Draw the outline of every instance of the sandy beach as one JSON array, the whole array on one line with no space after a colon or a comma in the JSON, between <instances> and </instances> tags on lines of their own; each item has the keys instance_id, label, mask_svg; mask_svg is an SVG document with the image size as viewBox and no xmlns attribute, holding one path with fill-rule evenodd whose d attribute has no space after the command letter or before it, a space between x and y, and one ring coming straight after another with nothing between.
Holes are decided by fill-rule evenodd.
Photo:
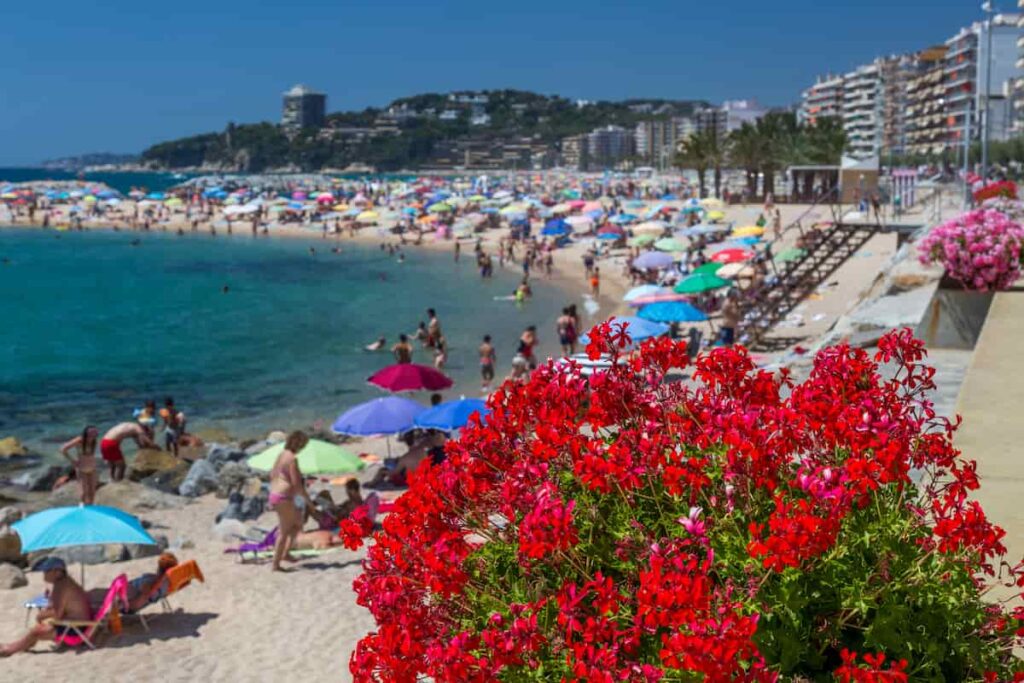
<instances>
[{"instance_id":1,"label":"sandy beach","mask_svg":"<svg viewBox=\"0 0 1024 683\"><path fill-rule=\"evenodd\" d=\"M2 664L11 680L34 680L44 676L65 680L82 677L127 680L158 677L168 681L215 680L290 680L304 677L351 680L347 662L355 645L374 625L368 613L356 605L351 583L360 572L362 553L339 548L303 561L290 574L272 574L267 564L242 564L223 550L238 539L226 539L214 533L214 519L225 503L210 494L175 509L128 510L151 524L153 532L167 537L179 560L197 559L207 583L191 586L171 598L175 613L156 615L147 634L136 621L127 621L122 635L104 642L100 650L52 651L50 644L37 644L32 653L15 656ZM756 356L761 364L775 363L801 345L809 346L858 300L896 249L896 236L891 234L875 236L799 309L799 317L779 326L773 334L787 339L785 348ZM626 267L626 250L622 248L598 260L602 278L596 318L634 312L621 301L631 285ZM582 238L554 252L554 272L549 281L560 287L570 301L581 301L588 290L582 258L591 241ZM397 241L372 228L325 238L319 230L294 226L274 226L268 238L305 239L313 248L343 247L354 240L368 244ZM0 626L0 640L8 641L24 631L24 602L44 590L40 574L30 573L27 587L0 592L0 609L8 617ZM121 572L131 577L154 569L155 557L87 567L87 588L105 587ZM806 224L828 219L827 210L811 211L804 205L782 205L783 226L801 217ZM761 209L758 205L729 206L727 219L739 225L753 223ZM211 239L201 233L193 236L183 214L172 214L172 221L154 226L153 230L186 231L186 239ZM480 234L483 248L492 254L509 230L506 226ZM265 512L258 520L244 524L254 536L276 525L275 515ZM427 238L420 247L408 245L404 249L429 249L453 254L453 242ZM383 441L366 440L358 444L359 450L383 455L386 451ZM237 224L234 239L252 239L246 224ZM777 250L795 244L796 231L788 231ZM472 258L472 240L463 240L462 258ZM85 222L86 229L111 229L111 223ZM553 321L539 333L553 336ZM499 379L507 369L507 360L499 366ZM343 495L338 487L331 488L336 500ZM360 477L368 479L376 467L372 467ZM519 269L518 264L506 263L506 268ZM268 430L289 425L268 425ZM13 227L26 227L23 219ZM145 239L144 232L130 234Z\"/></svg>"}]
</instances>

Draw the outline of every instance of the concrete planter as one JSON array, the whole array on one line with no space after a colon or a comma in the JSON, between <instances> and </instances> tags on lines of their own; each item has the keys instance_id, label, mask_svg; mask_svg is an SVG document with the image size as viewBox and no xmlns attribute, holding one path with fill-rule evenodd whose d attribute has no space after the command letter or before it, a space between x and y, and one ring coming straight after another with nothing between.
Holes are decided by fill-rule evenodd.
<instances>
[{"instance_id":1,"label":"concrete planter","mask_svg":"<svg viewBox=\"0 0 1024 683\"><path fill-rule=\"evenodd\" d=\"M981 332L995 293L970 291L948 276L944 276L916 332L932 348L973 349Z\"/></svg>"}]
</instances>

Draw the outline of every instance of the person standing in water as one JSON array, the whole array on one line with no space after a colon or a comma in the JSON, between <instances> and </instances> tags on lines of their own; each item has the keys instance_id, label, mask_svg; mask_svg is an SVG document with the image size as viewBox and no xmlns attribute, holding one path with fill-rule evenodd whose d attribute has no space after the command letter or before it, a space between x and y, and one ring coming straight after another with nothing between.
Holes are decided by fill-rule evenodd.
<instances>
[{"instance_id":1,"label":"person standing in water","mask_svg":"<svg viewBox=\"0 0 1024 683\"><path fill-rule=\"evenodd\" d=\"M105 433L100 443L100 450L103 458L108 464L112 481L121 481L124 477L126 466L125 459L121 450L121 442L128 438L133 439L139 448L158 448L152 439L151 432L140 424L135 422L123 422L113 427Z\"/></svg>"},{"instance_id":2,"label":"person standing in water","mask_svg":"<svg viewBox=\"0 0 1024 683\"><path fill-rule=\"evenodd\" d=\"M81 504L88 505L93 505L97 486L98 475L96 453L99 437L98 429L91 425L84 428L82 434L61 445L60 452L74 467L81 491ZM70 457L69 452L77 447L78 453L77 460Z\"/></svg>"},{"instance_id":3,"label":"person standing in water","mask_svg":"<svg viewBox=\"0 0 1024 683\"><path fill-rule=\"evenodd\" d=\"M478 349L480 359L480 363L482 383L482 390L489 393L495 374L496 352L490 335L484 335L482 343Z\"/></svg>"},{"instance_id":4,"label":"person standing in water","mask_svg":"<svg viewBox=\"0 0 1024 683\"><path fill-rule=\"evenodd\" d=\"M427 311L428 320L427 331L428 335L427 342L427 346L433 348L436 344L442 333L441 326L436 311L432 308L428 308Z\"/></svg>"},{"instance_id":5,"label":"person standing in water","mask_svg":"<svg viewBox=\"0 0 1024 683\"><path fill-rule=\"evenodd\" d=\"M556 330L562 350L564 356L569 356L575 353L575 346L577 337L577 333L574 320L571 316L568 308L563 308L561 314L556 320Z\"/></svg>"},{"instance_id":6,"label":"person standing in water","mask_svg":"<svg viewBox=\"0 0 1024 683\"><path fill-rule=\"evenodd\" d=\"M405 334L400 334L398 343L393 346L391 350L398 364L412 363L413 348Z\"/></svg>"}]
</instances>

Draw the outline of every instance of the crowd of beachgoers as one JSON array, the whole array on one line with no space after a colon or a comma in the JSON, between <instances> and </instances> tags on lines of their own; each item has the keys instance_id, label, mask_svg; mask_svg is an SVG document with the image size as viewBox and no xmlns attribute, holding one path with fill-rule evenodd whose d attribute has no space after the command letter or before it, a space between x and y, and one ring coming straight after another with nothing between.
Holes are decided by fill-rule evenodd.
<instances>
[{"instance_id":1,"label":"crowd of beachgoers","mask_svg":"<svg viewBox=\"0 0 1024 683\"><path fill-rule=\"evenodd\" d=\"M37 544L20 562L43 573L29 576L28 587L0 593L0 607L12 615L32 604L34 627L9 621L3 630L4 654L41 649L40 639L88 649L103 627L120 635L113 642L148 642L160 663L181 663L191 677L218 675L233 666L240 675L297 675L343 669L352 644L373 626L348 589L363 553L345 548L345 530L381 523L420 461L444 459L444 443L470 420L486 418L486 402L476 398L443 399L453 382L444 374L448 344L439 314L431 308L415 334L367 341L367 350L389 358L372 381L389 394L349 409L329 428L274 432L254 441L201 433L202 416L186 416L169 400L140 406L132 417L102 430L89 426L60 449L70 461L58 491L15 505L13 530L28 528L39 513L14 522L24 511L80 502L98 510L113 504L145 519L147 529L170 529L159 557L132 556L125 562L90 565L91 594L70 568L73 558ZM627 324L635 340L670 334L687 342L693 355L706 346L741 342L745 306L776 284L779 267L814 246L814 213L796 230L787 229L803 208L776 206L770 195L757 204L737 205L698 196L685 179L519 173L492 177L340 180L323 177L196 180L162 193L138 188L126 193L84 182L38 182L0 186L0 224L64 231L103 229L129 232L133 241L156 231L203 239L285 237L308 240L310 250L342 251L349 240L375 244L399 261L413 248L444 250L453 260L474 259L474 277L490 278L496 269L515 271L519 285L508 297L528 307L534 278L550 278L562 287L567 304L548 328L526 327L501 367L486 328L479 333L480 392L486 395L503 379L520 382L543 361L536 352L539 335L556 337L563 356L596 373L603 365L583 352L589 326L612 315ZM299 656L286 627L293 615L307 613L329 621L304 647L323 648ZM139 627L126 618L172 597L182 612ZM120 650L87 661L124 675L143 669ZM827 308L805 310L806 317L824 325L843 308L837 296ZM160 466L145 470L120 448L131 442ZM78 658L46 657L48 670L69 673L76 669ZM838 291L858 287L877 261L867 259ZM257 639L267 650L249 658L234 650ZM161 493L160 501L124 493L138 487ZM195 635L226 656L188 644ZM265 565L275 572L253 572L253 565ZM454 387L465 396L478 388ZM399 394L412 391L423 403Z\"/></svg>"}]
</instances>

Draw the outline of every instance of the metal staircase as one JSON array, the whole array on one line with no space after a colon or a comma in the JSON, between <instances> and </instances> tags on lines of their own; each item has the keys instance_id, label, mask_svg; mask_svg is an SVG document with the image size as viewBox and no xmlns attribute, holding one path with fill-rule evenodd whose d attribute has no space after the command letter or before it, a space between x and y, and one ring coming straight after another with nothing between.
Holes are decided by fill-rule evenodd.
<instances>
[{"instance_id":1,"label":"metal staircase","mask_svg":"<svg viewBox=\"0 0 1024 683\"><path fill-rule=\"evenodd\" d=\"M840 221L815 231L817 236L813 244L808 244L805 254L798 259L784 264L776 270L777 281L754 300L746 302L741 309L743 315L738 337L747 345L755 348L762 344L767 333L831 276L873 236L884 229L879 223L844 223Z\"/></svg>"}]
</instances>

